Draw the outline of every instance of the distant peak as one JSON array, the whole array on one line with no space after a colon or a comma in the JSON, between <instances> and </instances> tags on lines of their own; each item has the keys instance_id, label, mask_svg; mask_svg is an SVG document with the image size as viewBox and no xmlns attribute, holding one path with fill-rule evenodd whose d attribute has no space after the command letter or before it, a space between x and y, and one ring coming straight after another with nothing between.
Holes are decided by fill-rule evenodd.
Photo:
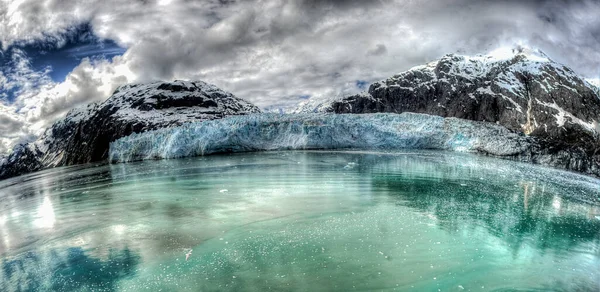
<instances>
[{"instance_id":1,"label":"distant peak","mask_svg":"<svg viewBox=\"0 0 600 292\"><path fill-rule=\"evenodd\" d=\"M522 56L531 61L538 62L548 62L552 61L549 56L542 51L538 49L528 47L520 45L509 47L501 47L491 51L487 54L481 57L486 57L495 61L499 61L510 60L518 56Z\"/></svg>"},{"instance_id":2,"label":"distant peak","mask_svg":"<svg viewBox=\"0 0 600 292\"><path fill-rule=\"evenodd\" d=\"M535 49L519 45L515 46L509 46L497 48L485 54L468 55L456 54L453 53L444 55L441 59L429 63L425 65L417 66L410 69L410 70L426 68L432 69L437 65L439 61L454 63L460 63L464 62L469 63L473 63L491 64L509 61L524 61L538 63L549 63L554 62L549 56L539 49Z\"/></svg>"}]
</instances>

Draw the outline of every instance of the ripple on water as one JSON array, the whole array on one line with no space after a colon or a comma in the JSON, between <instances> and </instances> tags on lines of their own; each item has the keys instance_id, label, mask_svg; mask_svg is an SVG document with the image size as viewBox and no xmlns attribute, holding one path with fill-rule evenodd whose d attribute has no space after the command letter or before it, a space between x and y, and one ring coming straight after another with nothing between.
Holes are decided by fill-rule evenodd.
<instances>
[{"instance_id":1,"label":"ripple on water","mask_svg":"<svg viewBox=\"0 0 600 292\"><path fill-rule=\"evenodd\" d=\"M11 291L20 289L125 291L270 290L359 290L388 289L429 291L434 290L524 290L597 291L600 285L600 201L598 180L560 171L463 154L421 151L400 153L336 152L312 152L308 151L241 154L102 166L57 168L0 183L0 252L3 270L0 274L0 290Z\"/></svg>"}]
</instances>

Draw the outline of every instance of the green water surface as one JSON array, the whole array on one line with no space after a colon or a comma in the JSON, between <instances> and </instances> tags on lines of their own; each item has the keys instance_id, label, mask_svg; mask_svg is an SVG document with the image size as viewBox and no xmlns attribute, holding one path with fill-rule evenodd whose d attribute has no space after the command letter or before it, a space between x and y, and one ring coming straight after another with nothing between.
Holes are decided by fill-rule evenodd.
<instances>
[{"instance_id":1,"label":"green water surface","mask_svg":"<svg viewBox=\"0 0 600 292\"><path fill-rule=\"evenodd\" d=\"M301 151L241 154L111 165L94 165L58 168L0 182L0 291L351 291L360 290L442 291L600 291L600 181L571 173L472 155L440 152L399 152L389 153Z\"/></svg>"}]
</instances>

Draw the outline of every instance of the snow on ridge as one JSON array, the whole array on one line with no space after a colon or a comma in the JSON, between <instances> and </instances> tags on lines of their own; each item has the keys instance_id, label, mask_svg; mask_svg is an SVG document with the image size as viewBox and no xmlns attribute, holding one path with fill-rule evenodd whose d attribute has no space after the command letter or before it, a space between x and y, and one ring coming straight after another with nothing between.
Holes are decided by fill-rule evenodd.
<instances>
[{"instance_id":1,"label":"snow on ridge","mask_svg":"<svg viewBox=\"0 0 600 292\"><path fill-rule=\"evenodd\" d=\"M148 159L163 159L205 155L219 153L273 150L316 149L432 149L490 153L497 155L513 155L523 152L529 145L527 138L518 135L497 124L411 113L395 114L290 114L286 115L270 114L257 114L241 116L232 116L217 120L186 124L179 127L161 129L132 135L117 140L110 144L109 161L114 162L123 162Z\"/></svg>"},{"instance_id":2,"label":"snow on ridge","mask_svg":"<svg viewBox=\"0 0 600 292\"><path fill-rule=\"evenodd\" d=\"M435 68L439 62L439 60L435 60L427 63L424 65L418 65L410 68L406 71L396 74L397 75L410 71L418 71L426 69L427 70L431 70L435 69Z\"/></svg>"},{"instance_id":3,"label":"snow on ridge","mask_svg":"<svg viewBox=\"0 0 600 292\"><path fill-rule=\"evenodd\" d=\"M408 77L418 82L415 87L427 86L432 83L440 81L447 80L445 76L453 76L468 80L474 80L488 77L493 79L496 84L518 97L523 90L521 82L517 80L514 73L527 73L535 75L539 75L543 74L545 66L553 66L557 72L564 75L565 79L569 80L575 74L571 72L565 72L561 65L551 60L543 51L520 47L514 48L504 47L492 51L487 54L480 54L473 56L453 54L447 54L440 59L426 64L413 67L406 71L397 74L384 80L377 82L381 88L390 87L399 81ZM443 77L436 74L436 69L440 66L449 66L448 71L443 73ZM504 65L506 70L502 70L495 76L490 76L494 69ZM428 78L425 80L420 80L415 74L421 74Z\"/></svg>"},{"instance_id":4,"label":"snow on ridge","mask_svg":"<svg viewBox=\"0 0 600 292\"><path fill-rule=\"evenodd\" d=\"M599 88L600 86L600 78L588 78L584 80L589 83L589 85L595 86L593 87Z\"/></svg>"},{"instance_id":5,"label":"snow on ridge","mask_svg":"<svg viewBox=\"0 0 600 292\"><path fill-rule=\"evenodd\" d=\"M173 99L181 99L193 95L198 97L211 98L217 98L224 103L225 107L234 101L243 103L246 106L252 106L249 103L234 96L230 93L226 92L211 84L201 81L187 81L177 80L172 82L157 82L125 85L117 89L113 95L109 99L104 102L129 107L131 99L144 99L144 103L151 104L156 103L156 99L148 98L162 94ZM219 110L221 106L219 103Z\"/></svg>"},{"instance_id":6,"label":"snow on ridge","mask_svg":"<svg viewBox=\"0 0 600 292\"><path fill-rule=\"evenodd\" d=\"M220 89L216 86L202 81L187 81L177 80L170 82L157 81L149 83L127 84L119 87L111 97L101 103L94 103L71 110L67 115L64 122L78 122L88 117L99 108L111 106L117 110L112 114L122 119L140 119L163 123L177 123L211 118L216 113L223 115L229 115L241 112L261 112L258 108L248 102ZM158 101L157 96L175 100L189 98L215 102L204 105L158 108L150 110L143 110L135 106L140 104L149 105L156 105Z\"/></svg>"},{"instance_id":7,"label":"snow on ridge","mask_svg":"<svg viewBox=\"0 0 600 292\"><path fill-rule=\"evenodd\" d=\"M315 97L309 99L298 104L295 109L291 110L289 113L295 114L302 113L314 113L327 111L327 108L331 106L331 103L340 99L339 97L331 98L313 98Z\"/></svg>"},{"instance_id":8,"label":"snow on ridge","mask_svg":"<svg viewBox=\"0 0 600 292\"><path fill-rule=\"evenodd\" d=\"M487 54L478 54L473 56L454 54L448 54L444 56L439 60L433 61L426 64L413 67L406 71L395 75L401 75L406 72L411 71L420 71L424 70L429 71L433 71L440 61L451 61L453 64L452 73L469 78L485 76L493 66L497 66L497 63L510 61L520 56L531 63L536 63L542 65L553 62L547 55L540 50L521 47L512 48L508 47L502 47L492 51ZM536 66L527 69L537 69Z\"/></svg>"},{"instance_id":9,"label":"snow on ridge","mask_svg":"<svg viewBox=\"0 0 600 292\"><path fill-rule=\"evenodd\" d=\"M72 109L67 113L66 118L69 121L74 122L78 122L84 119L90 115L97 107L99 103L92 103Z\"/></svg>"},{"instance_id":10,"label":"snow on ridge","mask_svg":"<svg viewBox=\"0 0 600 292\"><path fill-rule=\"evenodd\" d=\"M476 58L484 58L490 61L495 61L493 62L510 60L519 55L526 57L529 60L535 62L550 62L552 61L545 53L540 50L527 47L519 46L514 47L501 47L494 50L490 52L486 55L477 55Z\"/></svg>"},{"instance_id":11,"label":"snow on ridge","mask_svg":"<svg viewBox=\"0 0 600 292\"><path fill-rule=\"evenodd\" d=\"M331 109L331 105L333 102L340 101L346 98L354 96L360 96L358 97L373 99L373 98L368 92L362 92L355 95L349 96L339 95L332 98L328 97L314 97L300 103L294 108L285 112L287 114L315 113L323 112L327 112Z\"/></svg>"},{"instance_id":12,"label":"snow on ridge","mask_svg":"<svg viewBox=\"0 0 600 292\"><path fill-rule=\"evenodd\" d=\"M600 78L588 78L590 79L585 79L585 85L593 91L597 96L600 100Z\"/></svg>"}]
</instances>

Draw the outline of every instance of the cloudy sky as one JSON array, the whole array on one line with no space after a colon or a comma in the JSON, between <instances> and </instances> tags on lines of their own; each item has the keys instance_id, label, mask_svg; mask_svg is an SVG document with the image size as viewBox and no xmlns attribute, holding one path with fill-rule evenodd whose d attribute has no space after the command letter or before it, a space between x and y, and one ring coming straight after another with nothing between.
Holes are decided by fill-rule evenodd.
<instances>
[{"instance_id":1,"label":"cloudy sky","mask_svg":"<svg viewBox=\"0 0 600 292\"><path fill-rule=\"evenodd\" d=\"M585 77L598 78L600 70L600 1L556 0L540 1L428 0L322 0L255 0L0 0L0 153L6 152L16 143L30 140L73 107L106 99L117 86L131 82L182 79L207 81L265 108L290 106L306 99L337 96L361 91L371 82L382 79L412 67L438 58L447 53L471 54L486 53L499 47L520 45L541 49L557 61L568 65Z\"/></svg>"}]
</instances>

